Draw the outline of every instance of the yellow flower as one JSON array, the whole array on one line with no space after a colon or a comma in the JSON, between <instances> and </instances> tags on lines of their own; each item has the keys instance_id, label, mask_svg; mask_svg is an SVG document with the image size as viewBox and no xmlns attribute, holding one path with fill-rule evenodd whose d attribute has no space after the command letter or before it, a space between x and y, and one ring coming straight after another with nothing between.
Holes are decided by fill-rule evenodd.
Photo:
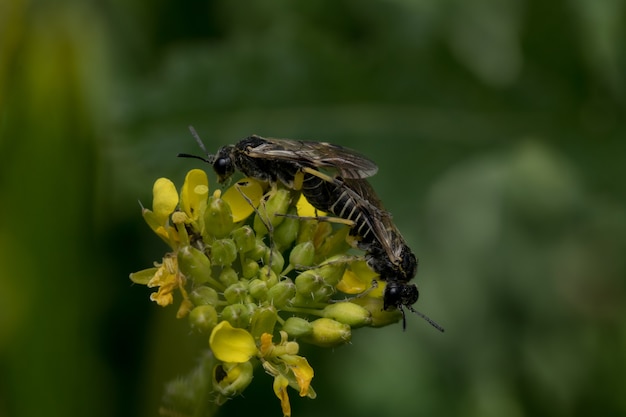
<instances>
[{"instance_id":1,"label":"yellow flower","mask_svg":"<svg viewBox=\"0 0 626 417\"><path fill-rule=\"evenodd\" d=\"M205 171L198 169L193 169L187 173L180 195L180 207L183 212L185 212L190 221L197 221L206 207L209 189L208 179Z\"/></svg>"},{"instance_id":2,"label":"yellow flower","mask_svg":"<svg viewBox=\"0 0 626 417\"><path fill-rule=\"evenodd\" d=\"M178 234L176 230L169 222L169 217L175 210L179 200L177 191L173 183L168 178L158 178L153 185L153 210L142 208L142 214L145 220L154 232L166 242L170 247L174 248L178 239Z\"/></svg>"},{"instance_id":3,"label":"yellow flower","mask_svg":"<svg viewBox=\"0 0 626 417\"><path fill-rule=\"evenodd\" d=\"M176 288L180 288L184 291L183 287L185 282L185 278L178 270L178 263L176 257L171 256L167 256L163 259L163 263L159 266L154 275L147 283L148 288L159 287L157 292L151 294L150 299L161 306L166 306L173 303L173 292ZM186 300L186 293L184 293L184 297Z\"/></svg>"},{"instance_id":4,"label":"yellow flower","mask_svg":"<svg viewBox=\"0 0 626 417\"><path fill-rule=\"evenodd\" d=\"M209 340L209 344L213 353L218 360L229 363L242 363L248 361L257 354L257 347L252 335L243 329L235 328L227 321L222 321L213 329Z\"/></svg>"},{"instance_id":5,"label":"yellow flower","mask_svg":"<svg viewBox=\"0 0 626 417\"><path fill-rule=\"evenodd\" d=\"M292 341L288 341L288 336L286 332L281 331L281 342L278 344L272 344L272 334L264 333L261 337L261 345L259 349L259 354L264 368L266 372L274 377L273 389L280 401L284 416L291 416L291 410L288 394L286 389L288 385L299 391L299 395L303 397L315 398L316 395L310 385L314 372L312 368L304 357L297 355L299 347L297 343Z\"/></svg>"}]
</instances>

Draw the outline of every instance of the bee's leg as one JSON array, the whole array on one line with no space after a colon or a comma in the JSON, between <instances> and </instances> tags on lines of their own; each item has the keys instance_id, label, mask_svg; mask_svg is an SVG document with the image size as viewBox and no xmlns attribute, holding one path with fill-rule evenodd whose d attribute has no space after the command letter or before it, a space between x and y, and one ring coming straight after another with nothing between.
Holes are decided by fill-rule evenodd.
<instances>
[{"instance_id":1,"label":"bee's leg","mask_svg":"<svg viewBox=\"0 0 626 417\"><path fill-rule=\"evenodd\" d=\"M315 220L327 222L340 224L344 224L350 227L354 227L354 222L350 220L337 217L325 216L300 216L292 214L276 214L276 216L279 216L291 218L296 218L303 221L308 220Z\"/></svg>"}]
</instances>

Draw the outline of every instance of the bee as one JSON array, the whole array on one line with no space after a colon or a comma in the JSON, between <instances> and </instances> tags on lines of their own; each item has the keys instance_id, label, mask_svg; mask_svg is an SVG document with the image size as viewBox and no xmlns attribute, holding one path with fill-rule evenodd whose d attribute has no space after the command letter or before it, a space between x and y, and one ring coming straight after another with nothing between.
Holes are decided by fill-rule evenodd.
<instances>
[{"instance_id":1,"label":"bee","mask_svg":"<svg viewBox=\"0 0 626 417\"><path fill-rule=\"evenodd\" d=\"M366 178L370 177L377 173L378 167L373 161L350 149L328 143L267 138L252 135L235 144L221 147L215 155L209 155L205 158L188 154L179 154L179 156L200 159L212 165L220 183L226 181L238 170L247 176L272 183L281 182L291 189L300 190L312 206L321 211L329 212L351 223L350 233L358 239L358 247L366 252L366 262L387 283L383 296L384 309L397 308L402 313L404 329L406 325L405 308L419 315L440 331L444 330L428 317L416 311L412 306L419 298L418 286L409 282L416 275L418 261L408 246ZM192 131L202 149L207 152L196 134Z\"/></svg>"}]
</instances>

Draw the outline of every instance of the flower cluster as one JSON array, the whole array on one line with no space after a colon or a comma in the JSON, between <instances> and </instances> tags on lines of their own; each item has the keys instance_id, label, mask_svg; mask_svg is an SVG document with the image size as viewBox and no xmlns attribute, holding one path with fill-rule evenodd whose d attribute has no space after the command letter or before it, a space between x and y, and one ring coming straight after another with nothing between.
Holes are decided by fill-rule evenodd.
<instances>
[{"instance_id":1,"label":"flower cluster","mask_svg":"<svg viewBox=\"0 0 626 417\"><path fill-rule=\"evenodd\" d=\"M241 393L251 383L254 366L260 364L266 372L274 377L274 392L279 399L285 416L292 414L286 387L293 387L301 396L316 397L311 385L314 371L305 358L298 355L300 342L325 347L335 347L350 341L352 328L366 326L378 327L397 322L401 316L398 311L383 311L382 292L385 284L371 288L376 275L354 251L348 226L327 217L322 218L299 192L275 185L269 186L250 178L242 179L223 193L219 189L210 195L208 179L204 171L195 169L188 173L180 193L169 179L161 178L154 183L152 211L143 207L142 213L147 224L172 249L154 267L129 275L133 282L157 289L149 298L161 306L167 306L179 299L177 318L188 317L191 328L207 335L211 352L210 369L202 372L211 382L203 383L198 375L191 384L208 386L213 403L218 405ZM177 386L189 396L193 390L179 381L169 387L170 393L177 393Z\"/></svg>"}]
</instances>

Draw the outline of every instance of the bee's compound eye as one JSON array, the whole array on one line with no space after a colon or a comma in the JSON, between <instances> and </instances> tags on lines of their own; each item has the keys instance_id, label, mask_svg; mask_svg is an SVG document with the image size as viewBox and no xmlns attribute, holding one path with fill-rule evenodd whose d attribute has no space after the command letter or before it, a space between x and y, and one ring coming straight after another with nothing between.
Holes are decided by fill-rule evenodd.
<instances>
[{"instance_id":1,"label":"bee's compound eye","mask_svg":"<svg viewBox=\"0 0 626 417\"><path fill-rule=\"evenodd\" d=\"M233 171L232 160L228 157L218 157L213 164L213 167L216 173L220 178L224 177L228 177Z\"/></svg>"}]
</instances>

